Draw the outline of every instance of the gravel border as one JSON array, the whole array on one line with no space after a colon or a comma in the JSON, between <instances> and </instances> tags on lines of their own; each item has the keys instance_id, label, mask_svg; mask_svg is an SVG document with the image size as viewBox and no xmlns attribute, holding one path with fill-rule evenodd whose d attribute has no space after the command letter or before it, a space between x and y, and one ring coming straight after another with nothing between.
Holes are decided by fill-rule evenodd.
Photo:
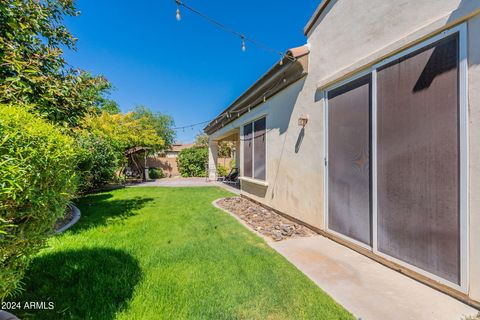
<instances>
[{"instance_id":1,"label":"gravel border","mask_svg":"<svg viewBox=\"0 0 480 320\"><path fill-rule=\"evenodd\" d=\"M275 242L318 235L318 233L302 224L287 218L279 214L272 209L268 209L251 200L240 197L226 197L213 201L213 205L232 216L248 229L268 241ZM237 204L241 205L238 208ZM232 201L234 202L232 207Z\"/></svg>"},{"instance_id":2,"label":"gravel border","mask_svg":"<svg viewBox=\"0 0 480 320\"><path fill-rule=\"evenodd\" d=\"M228 214L239 222L250 231L262 238L267 242L273 242L273 240L269 237L259 232L253 228L245 221L240 218L240 217L226 209L220 206L218 203L222 200L230 198L231 197L223 197L225 198L220 198L213 201L212 205L218 209L219 209Z\"/></svg>"},{"instance_id":3,"label":"gravel border","mask_svg":"<svg viewBox=\"0 0 480 320\"><path fill-rule=\"evenodd\" d=\"M77 223L81 216L81 211L73 204L69 204L69 206L73 213L73 217L71 221L70 221L66 224L60 228L55 231L55 234L60 234L64 232L75 224Z\"/></svg>"}]
</instances>

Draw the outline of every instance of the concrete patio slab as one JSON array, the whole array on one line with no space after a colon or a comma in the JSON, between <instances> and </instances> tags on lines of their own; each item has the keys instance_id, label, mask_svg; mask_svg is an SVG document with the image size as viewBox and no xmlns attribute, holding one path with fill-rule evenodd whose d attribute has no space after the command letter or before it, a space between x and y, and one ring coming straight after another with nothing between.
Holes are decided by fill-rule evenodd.
<instances>
[{"instance_id":1,"label":"concrete patio slab","mask_svg":"<svg viewBox=\"0 0 480 320\"><path fill-rule=\"evenodd\" d=\"M269 245L284 256L293 264L333 298L358 318L365 320L423 320L459 320L466 316L476 315L478 311L459 301L382 265L348 248L322 236L307 237L278 242L269 242Z\"/></svg>"},{"instance_id":2,"label":"concrete patio slab","mask_svg":"<svg viewBox=\"0 0 480 320\"><path fill-rule=\"evenodd\" d=\"M189 178L177 177L172 178L166 178L154 180L149 181L131 186L132 187L142 187L146 186L159 187L202 187L215 186L224 188L233 193L238 194L240 193L240 190L221 182L215 181L210 181L203 177L193 177Z\"/></svg>"}]
</instances>

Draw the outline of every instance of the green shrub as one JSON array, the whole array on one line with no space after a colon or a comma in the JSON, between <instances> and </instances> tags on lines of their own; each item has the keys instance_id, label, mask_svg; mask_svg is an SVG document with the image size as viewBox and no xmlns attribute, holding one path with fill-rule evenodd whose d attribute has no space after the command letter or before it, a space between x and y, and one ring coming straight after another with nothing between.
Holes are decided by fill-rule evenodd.
<instances>
[{"instance_id":1,"label":"green shrub","mask_svg":"<svg viewBox=\"0 0 480 320\"><path fill-rule=\"evenodd\" d=\"M90 191L103 186L109 182L113 181L117 178L116 173L119 168L120 160L120 156L123 156L123 153L119 155L112 142L107 139L91 133L85 132L79 132L76 137L78 148L80 152L79 163L79 187L81 191Z\"/></svg>"},{"instance_id":2,"label":"green shrub","mask_svg":"<svg viewBox=\"0 0 480 320\"><path fill-rule=\"evenodd\" d=\"M180 152L177 158L177 162L180 174L184 177L206 177L206 166L208 162L208 148L202 147L193 147L184 149Z\"/></svg>"},{"instance_id":3,"label":"green shrub","mask_svg":"<svg viewBox=\"0 0 480 320\"><path fill-rule=\"evenodd\" d=\"M63 215L70 198L75 191L76 185L76 154L74 146L74 140L49 123L34 115L30 114L26 108L0 105L0 301L19 292L22 277L31 257L43 247L47 238L52 232L55 221Z\"/></svg>"},{"instance_id":4,"label":"green shrub","mask_svg":"<svg viewBox=\"0 0 480 320\"><path fill-rule=\"evenodd\" d=\"M164 174L162 170L158 168L149 168L148 175L149 173L149 178L154 179L160 179L164 177Z\"/></svg>"},{"instance_id":5,"label":"green shrub","mask_svg":"<svg viewBox=\"0 0 480 320\"><path fill-rule=\"evenodd\" d=\"M227 176L228 174L229 173L227 168L226 167L219 164L217 166L217 172L218 176L223 177Z\"/></svg>"}]
</instances>

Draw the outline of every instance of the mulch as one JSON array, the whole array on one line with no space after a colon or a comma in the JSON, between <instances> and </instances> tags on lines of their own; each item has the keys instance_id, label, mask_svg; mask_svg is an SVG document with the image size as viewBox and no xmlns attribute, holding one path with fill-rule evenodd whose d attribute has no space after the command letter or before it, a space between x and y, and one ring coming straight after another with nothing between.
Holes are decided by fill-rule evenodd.
<instances>
[{"instance_id":1,"label":"mulch","mask_svg":"<svg viewBox=\"0 0 480 320\"><path fill-rule=\"evenodd\" d=\"M73 211L70 207L71 206L67 206L67 208L65 211L65 215L57 220L54 227L54 230L58 230L67 224L72 220L74 216Z\"/></svg>"}]
</instances>

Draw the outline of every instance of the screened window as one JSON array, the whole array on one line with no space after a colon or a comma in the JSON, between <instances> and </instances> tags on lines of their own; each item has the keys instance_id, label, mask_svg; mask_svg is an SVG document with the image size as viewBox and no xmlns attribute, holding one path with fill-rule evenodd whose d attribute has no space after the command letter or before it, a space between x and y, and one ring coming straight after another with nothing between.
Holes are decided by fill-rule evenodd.
<instances>
[{"instance_id":1,"label":"screened window","mask_svg":"<svg viewBox=\"0 0 480 320\"><path fill-rule=\"evenodd\" d=\"M266 180L266 118L262 118L260 119L248 124L243 127L243 176L260 180Z\"/></svg>"}]
</instances>

